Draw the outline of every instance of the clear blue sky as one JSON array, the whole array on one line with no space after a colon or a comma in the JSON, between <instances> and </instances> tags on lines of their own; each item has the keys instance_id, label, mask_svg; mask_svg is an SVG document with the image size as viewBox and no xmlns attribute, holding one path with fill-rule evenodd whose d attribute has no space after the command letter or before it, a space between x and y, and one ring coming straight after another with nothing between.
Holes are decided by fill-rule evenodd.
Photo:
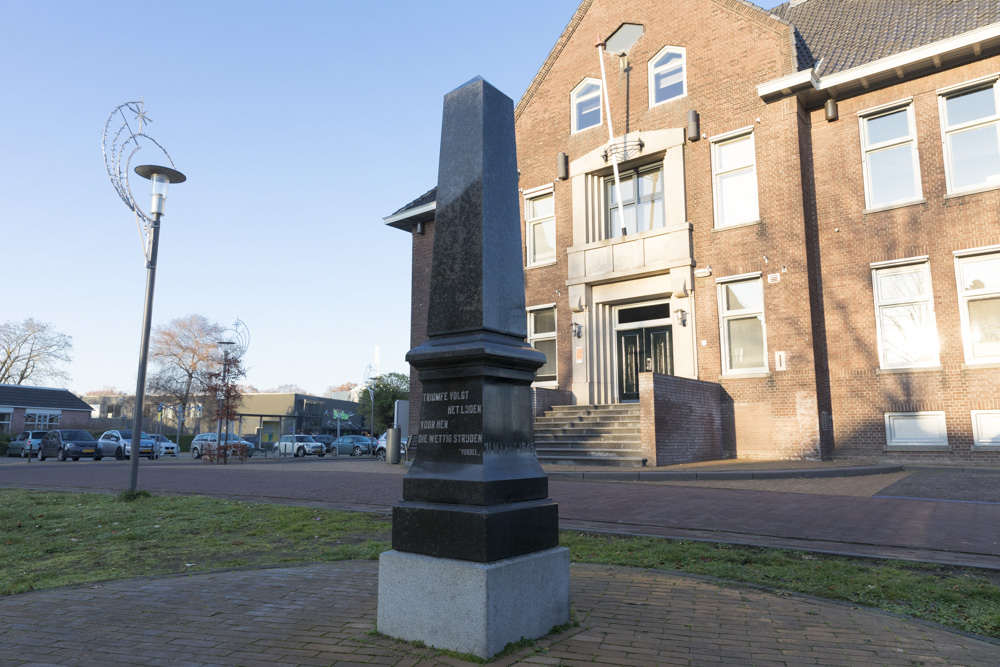
<instances>
[{"instance_id":1,"label":"clear blue sky","mask_svg":"<svg viewBox=\"0 0 1000 667\"><path fill-rule=\"evenodd\" d=\"M169 153L189 182L171 188L163 219L153 319L154 326L197 312L225 325L240 317L251 330L247 382L263 389L290 382L316 393L347 380L358 382L379 345L381 370L407 372L404 356L409 347L410 236L383 225L380 220L436 184L442 95L479 74L517 101L577 8L578 0L436 0L316 1L180 0L164 3L1 0L0 62L5 63L0 107L0 239L4 263L0 321L36 318L73 337L70 390L82 392L110 385L132 393L135 386L146 272L133 216L111 187L101 153L102 130L110 112L120 104L143 97L151 123L145 128ZM148 182L133 176L131 183L138 202L148 206Z\"/></svg>"}]
</instances>

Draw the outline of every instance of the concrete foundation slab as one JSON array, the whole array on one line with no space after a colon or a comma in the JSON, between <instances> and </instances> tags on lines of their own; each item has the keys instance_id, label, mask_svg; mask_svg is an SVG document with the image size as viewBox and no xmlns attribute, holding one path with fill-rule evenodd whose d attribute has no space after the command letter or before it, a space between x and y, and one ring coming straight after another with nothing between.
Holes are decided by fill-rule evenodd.
<instances>
[{"instance_id":1,"label":"concrete foundation slab","mask_svg":"<svg viewBox=\"0 0 1000 667\"><path fill-rule=\"evenodd\" d=\"M377 621L379 633L410 641L421 641L432 646L487 658L501 651L510 642L524 638L533 639L546 635L554 627L568 622L570 617L569 582L569 551L561 546L516 557L485 563L434 557L392 550L380 554Z\"/></svg>"}]
</instances>

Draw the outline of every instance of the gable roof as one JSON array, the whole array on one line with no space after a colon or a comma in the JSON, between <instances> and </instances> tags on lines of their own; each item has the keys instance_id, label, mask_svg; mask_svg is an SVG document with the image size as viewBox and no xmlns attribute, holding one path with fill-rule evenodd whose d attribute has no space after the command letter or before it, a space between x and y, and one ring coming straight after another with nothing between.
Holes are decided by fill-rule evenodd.
<instances>
[{"instance_id":1,"label":"gable roof","mask_svg":"<svg viewBox=\"0 0 1000 667\"><path fill-rule=\"evenodd\" d=\"M91 406L81 399L66 389L59 389L13 385L0 385L0 405L13 407L76 410L91 412Z\"/></svg>"},{"instance_id":2,"label":"gable roof","mask_svg":"<svg viewBox=\"0 0 1000 667\"><path fill-rule=\"evenodd\" d=\"M792 0L771 9L773 13L791 23L794 27L799 70L811 69L819 63L817 74L824 76L863 65L877 60L967 32L1000 21L1000 3L995 0Z\"/></svg>"}]
</instances>

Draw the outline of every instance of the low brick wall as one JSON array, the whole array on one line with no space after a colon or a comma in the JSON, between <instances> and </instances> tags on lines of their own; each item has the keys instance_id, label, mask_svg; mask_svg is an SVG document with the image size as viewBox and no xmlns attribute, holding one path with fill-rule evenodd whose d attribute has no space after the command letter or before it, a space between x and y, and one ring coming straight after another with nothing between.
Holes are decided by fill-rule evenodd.
<instances>
[{"instance_id":1,"label":"low brick wall","mask_svg":"<svg viewBox=\"0 0 1000 667\"><path fill-rule=\"evenodd\" d=\"M572 392L568 390L538 388L532 387L532 405L534 417L542 416L544 412L557 405L570 405L574 404L574 400Z\"/></svg>"},{"instance_id":2,"label":"low brick wall","mask_svg":"<svg viewBox=\"0 0 1000 667\"><path fill-rule=\"evenodd\" d=\"M650 373L639 373L641 443L648 466L658 466L726 458L723 436L722 390L719 384L673 376Z\"/></svg>"}]
</instances>

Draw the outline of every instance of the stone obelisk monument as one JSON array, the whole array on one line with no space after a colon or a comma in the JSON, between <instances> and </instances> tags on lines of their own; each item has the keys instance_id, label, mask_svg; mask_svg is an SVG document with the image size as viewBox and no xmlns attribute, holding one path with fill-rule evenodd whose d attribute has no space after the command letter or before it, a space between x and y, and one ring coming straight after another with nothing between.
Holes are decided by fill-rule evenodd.
<instances>
[{"instance_id":1,"label":"stone obelisk monument","mask_svg":"<svg viewBox=\"0 0 1000 667\"><path fill-rule=\"evenodd\" d=\"M558 545L558 507L548 496L547 480L534 451L530 386L545 357L525 343L526 325L513 108L512 100L479 77L445 96L428 313L428 342L410 351L406 358L418 371L423 390L417 457L404 480L403 499L393 509L392 550L380 555L378 629L383 634L489 658L520 637L537 638L569 620L569 553Z\"/></svg>"}]
</instances>

